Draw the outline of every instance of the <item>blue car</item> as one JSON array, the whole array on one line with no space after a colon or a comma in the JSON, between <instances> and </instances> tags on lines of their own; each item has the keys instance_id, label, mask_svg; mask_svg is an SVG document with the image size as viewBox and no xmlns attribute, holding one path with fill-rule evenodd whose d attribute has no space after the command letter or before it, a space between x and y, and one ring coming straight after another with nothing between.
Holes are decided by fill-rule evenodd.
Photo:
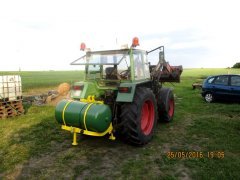
<instances>
[{"instance_id":1,"label":"blue car","mask_svg":"<svg viewBox=\"0 0 240 180\"><path fill-rule=\"evenodd\" d=\"M240 75L234 75L226 74L228 75L223 75L211 76L204 80L202 88L202 96L204 97L205 101L210 103L214 101L219 99L226 100L231 100L240 101Z\"/></svg>"}]
</instances>

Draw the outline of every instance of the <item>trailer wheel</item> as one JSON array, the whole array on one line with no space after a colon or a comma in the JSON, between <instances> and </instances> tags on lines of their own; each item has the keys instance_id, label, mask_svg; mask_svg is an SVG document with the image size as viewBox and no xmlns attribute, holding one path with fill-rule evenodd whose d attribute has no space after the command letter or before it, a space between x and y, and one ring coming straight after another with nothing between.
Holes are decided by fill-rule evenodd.
<instances>
[{"instance_id":1,"label":"trailer wheel","mask_svg":"<svg viewBox=\"0 0 240 180\"><path fill-rule=\"evenodd\" d=\"M133 102L124 104L121 107L121 112L120 119L121 117L121 122L123 122L122 126L118 133L119 133L121 138L127 142L131 144L138 145L143 145L147 143L151 140L157 121L157 105L154 94L153 93L150 89L140 87L142 88L137 88L135 94Z\"/></svg>"},{"instance_id":2,"label":"trailer wheel","mask_svg":"<svg viewBox=\"0 0 240 180\"><path fill-rule=\"evenodd\" d=\"M168 88L162 88L160 92L160 95L158 99L158 106L159 120L165 122L169 122L173 120L174 113L175 109L175 105L174 96L172 90Z\"/></svg>"}]
</instances>

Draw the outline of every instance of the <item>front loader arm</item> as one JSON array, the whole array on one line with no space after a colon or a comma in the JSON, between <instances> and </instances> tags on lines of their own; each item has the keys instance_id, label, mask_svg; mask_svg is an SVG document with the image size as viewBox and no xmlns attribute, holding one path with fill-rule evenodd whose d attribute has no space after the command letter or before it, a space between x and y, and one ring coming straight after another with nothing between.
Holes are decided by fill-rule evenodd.
<instances>
[{"instance_id":1,"label":"front loader arm","mask_svg":"<svg viewBox=\"0 0 240 180\"><path fill-rule=\"evenodd\" d=\"M180 76L183 70L182 66L171 66L167 61L166 63L164 52L164 46L159 46L159 47L147 52L147 54L154 52L154 51L159 50L159 60L157 65L154 65L150 66L151 77L156 80L160 82L180 82Z\"/></svg>"}]
</instances>

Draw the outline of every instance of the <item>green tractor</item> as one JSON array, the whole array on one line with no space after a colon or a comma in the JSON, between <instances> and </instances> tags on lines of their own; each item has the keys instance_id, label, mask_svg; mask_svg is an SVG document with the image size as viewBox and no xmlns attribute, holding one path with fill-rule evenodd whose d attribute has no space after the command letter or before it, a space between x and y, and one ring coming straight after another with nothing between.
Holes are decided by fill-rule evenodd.
<instances>
[{"instance_id":1,"label":"green tractor","mask_svg":"<svg viewBox=\"0 0 240 180\"><path fill-rule=\"evenodd\" d=\"M81 49L87 53L70 64L75 65L85 65L85 76L84 81L74 83L71 92L71 100L63 100L58 103L55 110L55 116L57 121L62 125L62 129L73 133L73 145L77 145L77 133L93 136L109 136L109 139L115 140L115 137L119 138L130 144L137 145L143 145L149 142L153 135L158 120L169 122L173 119L175 106L173 93L172 89L162 87L162 82L180 82L180 76L182 72L182 66L171 66L165 61L164 54L164 47L162 46L150 51L136 49L138 42L138 38L134 38L131 47L117 50L97 51L86 50L85 44L81 43ZM148 58L149 53L159 51L159 59L157 65L150 65Z\"/></svg>"}]
</instances>

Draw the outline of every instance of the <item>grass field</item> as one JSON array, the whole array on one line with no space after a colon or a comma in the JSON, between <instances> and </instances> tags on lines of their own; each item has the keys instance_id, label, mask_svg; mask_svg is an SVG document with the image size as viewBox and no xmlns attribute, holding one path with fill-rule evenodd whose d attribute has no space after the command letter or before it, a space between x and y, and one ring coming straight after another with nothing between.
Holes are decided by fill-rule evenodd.
<instances>
[{"instance_id":1,"label":"grass field","mask_svg":"<svg viewBox=\"0 0 240 180\"><path fill-rule=\"evenodd\" d=\"M72 84L74 82L84 78L84 74L83 71L27 71L19 72L15 71L17 72L0 72L0 76L3 75L20 75L22 79L23 92L28 92L29 90L43 88L51 88L55 87L60 84L60 83L65 82Z\"/></svg>"},{"instance_id":2,"label":"grass field","mask_svg":"<svg viewBox=\"0 0 240 180\"><path fill-rule=\"evenodd\" d=\"M62 131L57 123L54 119L54 107L48 106L42 106L40 107L32 106L28 108L26 115L15 118L0 120L0 179L84 179L239 179L240 175L240 104L234 103L217 103L209 104L205 103L200 95L200 90L192 90L191 84L195 82L201 82L206 76L214 74L236 73L240 75L240 70L216 69L185 69L182 78L182 82L173 86L170 83L165 85L175 88L176 106L174 121L167 124L159 123L152 141L147 145L143 147L135 147L125 144L119 140L111 141L106 138L82 137L78 138L79 145L75 147L71 147L72 136L70 133ZM51 87L61 82L71 82L76 80L82 78L81 72L21 72L23 83L27 91L32 88L44 87L46 86ZM195 153L195 157L187 157L183 158L184 154L188 156Z\"/></svg>"}]
</instances>

